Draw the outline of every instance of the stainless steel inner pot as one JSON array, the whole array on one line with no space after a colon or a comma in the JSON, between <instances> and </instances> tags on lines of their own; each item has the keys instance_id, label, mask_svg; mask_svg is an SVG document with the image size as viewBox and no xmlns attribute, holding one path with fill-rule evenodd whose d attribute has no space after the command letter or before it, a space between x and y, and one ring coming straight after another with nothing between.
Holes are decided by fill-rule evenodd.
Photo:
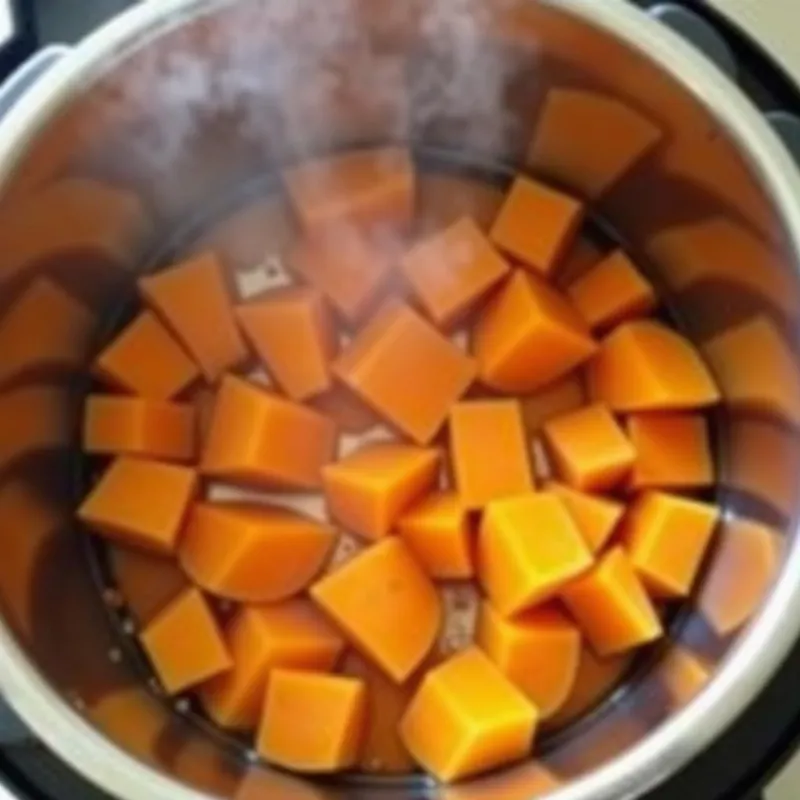
<instances>
[{"instance_id":1,"label":"stainless steel inner pot","mask_svg":"<svg viewBox=\"0 0 800 800\"><path fill-rule=\"evenodd\" d=\"M800 466L800 365L796 344L799 318L800 186L793 163L757 113L731 83L675 36L621 0L326 0L162 0L137 7L89 37L0 126L0 690L33 731L68 764L113 795L134 800L391 798L613 800L637 797L662 782L722 733L768 682L800 629L800 548L796 528ZM677 319L706 355L725 391L725 407L715 415L724 520L698 593L672 623L668 642L595 712L548 742L535 761L456 788L442 789L425 780L310 782L250 764L155 698L121 653L90 568L81 534L72 526L79 400L74 387L137 272L169 249L172 235L220 208L245 185L267 186L282 164L347 144L410 140L424 170L437 171L437 152L449 163L502 175L515 168L529 170L583 197L650 269ZM235 242L234 272L281 246L266 222L260 239ZM273 215L280 212L281 197L268 198Z\"/></svg>"}]
</instances>

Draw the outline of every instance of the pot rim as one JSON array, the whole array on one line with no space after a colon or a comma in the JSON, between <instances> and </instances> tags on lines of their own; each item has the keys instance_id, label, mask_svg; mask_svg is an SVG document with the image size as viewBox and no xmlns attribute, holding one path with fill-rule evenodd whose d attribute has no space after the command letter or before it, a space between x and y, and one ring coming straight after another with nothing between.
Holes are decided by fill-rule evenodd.
<instances>
[{"instance_id":1,"label":"pot rim","mask_svg":"<svg viewBox=\"0 0 800 800\"><path fill-rule=\"evenodd\" d=\"M603 766L550 795L551 800L626 800L641 796L678 771L720 735L746 709L777 670L800 635L800 537L786 558L782 571L761 610L707 686L693 700L644 739ZM676 34L622 0L536 0L541 4L573 15L618 38L666 72L722 124L778 207L796 263L800 263L800 172L776 134L736 85ZM136 800L209 800L211 795L186 787L138 760L104 736L70 707L32 666L10 630L0 622L0 692L37 737L84 778L115 795ZM9 181L14 165L32 137L45 126L92 73L112 60L149 30L162 30L235 0L164 0L135 6L94 31L60 62L56 71L31 89L0 124L0 187Z\"/></svg>"}]
</instances>

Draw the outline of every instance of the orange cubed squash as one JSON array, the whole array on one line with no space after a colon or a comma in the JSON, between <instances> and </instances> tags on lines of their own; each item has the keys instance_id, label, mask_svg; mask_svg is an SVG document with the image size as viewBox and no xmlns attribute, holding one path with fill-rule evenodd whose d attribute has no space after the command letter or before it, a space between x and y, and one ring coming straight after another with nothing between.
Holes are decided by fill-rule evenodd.
<instances>
[{"instance_id":1,"label":"orange cubed squash","mask_svg":"<svg viewBox=\"0 0 800 800\"><path fill-rule=\"evenodd\" d=\"M565 377L533 393L520 398L522 411L523 423L528 434L533 435L538 434L546 423L551 419L576 410L586 404L587 399L586 390L582 379L577 373Z\"/></svg>"},{"instance_id":2,"label":"orange cubed squash","mask_svg":"<svg viewBox=\"0 0 800 800\"><path fill-rule=\"evenodd\" d=\"M416 764L401 739L399 725L419 682L412 679L399 685L392 681L378 668L353 649L345 655L341 670L343 674L363 681L367 691L367 706L365 726L359 750L358 767L365 772L375 774L406 774L414 771Z\"/></svg>"},{"instance_id":3,"label":"orange cubed squash","mask_svg":"<svg viewBox=\"0 0 800 800\"><path fill-rule=\"evenodd\" d=\"M574 519L587 545L592 553L599 553L611 539L625 512L625 507L622 503L607 497L592 495L556 482L549 482L545 488L561 499Z\"/></svg>"},{"instance_id":4,"label":"orange cubed squash","mask_svg":"<svg viewBox=\"0 0 800 800\"><path fill-rule=\"evenodd\" d=\"M470 400L455 404L451 410L449 428L454 478L461 501L469 510L480 510L491 501L528 492L535 488L530 460L529 447L523 424L520 403L514 400Z\"/></svg>"},{"instance_id":5,"label":"orange cubed squash","mask_svg":"<svg viewBox=\"0 0 800 800\"><path fill-rule=\"evenodd\" d=\"M488 231L497 215L504 198L503 191L496 186L481 179L468 175L423 171L417 177L417 229L423 234L431 234L446 228L466 216L471 217L482 231Z\"/></svg>"},{"instance_id":6,"label":"orange cubed squash","mask_svg":"<svg viewBox=\"0 0 800 800\"><path fill-rule=\"evenodd\" d=\"M271 394L242 379L229 375L224 378L219 389L211 424L201 459L201 472L207 476L258 485L303 489L320 487L322 480L322 467L333 459L337 437L336 426L330 419L311 409Z\"/></svg>"},{"instance_id":7,"label":"orange cubed squash","mask_svg":"<svg viewBox=\"0 0 800 800\"><path fill-rule=\"evenodd\" d=\"M422 496L432 490L437 484L441 462L440 452L436 449L393 443L380 442L366 445L354 453L323 468L323 483L329 509L334 518L346 528L366 538L377 539L387 535L405 510Z\"/></svg>"},{"instance_id":8,"label":"orange cubed squash","mask_svg":"<svg viewBox=\"0 0 800 800\"><path fill-rule=\"evenodd\" d=\"M194 359L208 382L214 383L228 370L241 364L247 357L247 350L235 321L232 304L221 264L213 254L201 254L153 275L139 279L139 289L146 301L168 326Z\"/></svg>"},{"instance_id":9,"label":"orange cubed squash","mask_svg":"<svg viewBox=\"0 0 800 800\"><path fill-rule=\"evenodd\" d=\"M312 406L335 422L337 426L342 432L353 434L363 433L379 424L377 415L359 399L354 392L337 380L328 391L318 396L311 401Z\"/></svg>"},{"instance_id":10,"label":"orange cubed squash","mask_svg":"<svg viewBox=\"0 0 800 800\"><path fill-rule=\"evenodd\" d=\"M597 654L602 657L617 654L653 641L662 636L663 630L657 613L627 554L621 547L615 547L602 556L594 568L565 587L562 592L563 600Z\"/></svg>"},{"instance_id":11,"label":"orange cubed squash","mask_svg":"<svg viewBox=\"0 0 800 800\"><path fill-rule=\"evenodd\" d=\"M420 444L429 442L445 421L451 405L460 398L474 380L476 372L474 362L411 309L400 303L383 308L360 332L334 365L334 373L381 416Z\"/></svg>"},{"instance_id":12,"label":"orange cubed squash","mask_svg":"<svg viewBox=\"0 0 800 800\"><path fill-rule=\"evenodd\" d=\"M636 453L630 441L607 407L601 404L594 404L551 420L544 427L544 438L556 464L557 472L568 485L583 491L604 491L614 488L629 474L635 463Z\"/></svg>"},{"instance_id":13,"label":"orange cubed squash","mask_svg":"<svg viewBox=\"0 0 800 800\"><path fill-rule=\"evenodd\" d=\"M532 747L539 717L537 709L477 647L471 647L428 671L401 722L401 734L405 744L417 762L441 782L452 782L495 768L511 764L528 756Z\"/></svg>"},{"instance_id":14,"label":"orange cubed squash","mask_svg":"<svg viewBox=\"0 0 800 800\"><path fill-rule=\"evenodd\" d=\"M231 668L232 660L211 609L200 591L192 588L184 591L164 608L142 631L139 638L165 690L172 695L194 686Z\"/></svg>"},{"instance_id":15,"label":"orange cubed squash","mask_svg":"<svg viewBox=\"0 0 800 800\"><path fill-rule=\"evenodd\" d=\"M397 683L405 681L430 653L439 632L442 616L440 600L434 585L414 558L407 546L398 537L390 537L365 550L335 572L313 585L310 591L312 597L332 618L359 649Z\"/></svg>"},{"instance_id":16,"label":"orange cubed squash","mask_svg":"<svg viewBox=\"0 0 800 800\"><path fill-rule=\"evenodd\" d=\"M390 254L376 243L357 231L348 228L340 230L331 231L300 241L288 255L289 266L306 282L321 292L341 316L349 323L358 323L371 311L391 268Z\"/></svg>"},{"instance_id":17,"label":"orange cubed squash","mask_svg":"<svg viewBox=\"0 0 800 800\"><path fill-rule=\"evenodd\" d=\"M527 156L527 162L531 168L556 180L590 200L599 198L630 171L638 162L658 145L663 135L653 123L619 99L593 91L568 88L551 89L545 101ZM592 133L603 129L604 135L601 142Z\"/></svg>"},{"instance_id":18,"label":"orange cubed squash","mask_svg":"<svg viewBox=\"0 0 800 800\"><path fill-rule=\"evenodd\" d=\"M151 311L143 311L100 353L95 362L94 370L104 381L129 392L158 400L167 400L178 394L197 379L201 372L167 329Z\"/></svg>"},{"instance_id":19,"label":"orange cubed squash","mask_svg":"<svg viewBox=\"0 0 800 800\"><path fill-rule=\"evenodd\" d=\"M305 400L330 389L331 381L329 366L337 347L336 337L331 318L320 294L312 289L301 288L274 292L261 301L241 306L236 309L237 318L256 354L287 395L296 400Z\"/></svg>"},{"instance_id":20,"label":"orange cubed squash","mask_svg":"<svg viewBox=\"0 0 800 800\"><path fill-rule=\"evenodd\" d=\"M89 453L139 456L166 460L187 461L192 459L196 452L196 425L195 410L192 405L136 397L95 394L88 397L85 405L82 442L84 451Z\"/></svg>"},{"instance_id":21,"label":"orange cubed squash","mask_svg":"<svg viewBox=\"0 0 800 800\"><path fill-rule=\"evenodd\" d=\"M108 548L110 568L116 586L127 609L132 613L139 625L146 625L171 601L189 585L187 578L174 559L122 546L115 545Z\"/></svg>"},{"instance_id":22,"label":"orange cubed squash","mask_svg":"<svg viewBox=\"0 0 800 800\"><path fill-rule=\"evenodd\" d=\"M427 313L438 326L447 328L458 321L508 273L510 268L507 262L494 248L473 219L464 217L440 232L418 243L409 250L401 262L401 268Z\"/></svg>"},{"instance_id":23,"label":"orange cubed squash","mask_svg":"<svg viewBox=\"0 0 800 800\"><path fill-rule=\"evenodd\" d=\"M402 516L397 523L397 530L425 570L433 578L439 580L454 580L471 578L474 572L472 553L473 546L471 526L467 508L456 492L438 492L431 495Z\"/></svg>"},{"instance_id":24,"label":"orange cubed squash","mask_svg":"<svg viewBox=\"0 0 800 800\"><path fill-rule=\"evenodd\" d=\"M294 771L310 773L332 773L356 766L366 720L367 692L364 682L354 678L306 671L280 668L272 671L255 745L259 754L270 763Z\"/></svg>"},{"instance_id":25,"label":"orange cubed squash","mask_svg":"<svg viewBox=\"0 0 800 800\"><path fill-rule=\"evenodd\" d=\"M316 577L333 547L336 536L332 529L287 509L263 505L196 503L191 511L177 551L182 567L194 582L210 593L240 602L259 603L283 600L300 592Z\"/></svg>"},{"instance_id":26,"label":"orange cubed squash","mask_svg":"<svg viewBox=\"0 0 800 800\"><path fill-rule=\"evenodd\" d=\"M602 341L598 352L588 367L588 383L590 394L595 400L605 402L614 412L626 412L687 409L707 407L720 401L720 393L712 377L697 351L685 338L662 323L652 320L639 320L621 324Z\"/></svg>"},{"instance_id":27,"label":"orange cubed squash","mask_svg":"<svg viewBox=\"0 0 800 800\"><path fill-rule=\"evenodd\" d=\"M473 347L481 380L490 388L511 393L531 393L563 377L592 356L597 348L584 321L565 297L539 279L516 270L483 311L477 321L473 336Z\"/></svg>"},{"instance_id":28,"label":"orange cubed squash","mask_svg":"<svg viewBox=\"0 0 800 800\"><path fill-rule=\"evenodd\" d=\"M169 554L174 552L186 511L196 492L197 478L195 471L186 467L149 460L122 456L112 463L84 500L78 511L78 517L96 533L121 543L140 547L158 553Z\"/></svg>"},{"instance_id":29,"label":"orange cubed squash","mask_svg":"<svg viewBox=\"0 0 800 800\"><path fill-rule=\"evenodd\" d=\"M488 505L484 514L478 539L478 571L480 581L488 598L501 614L508 616L555 596L565 584L590 568L594 560L578 527L562 501L554 494L541 492L495 501Z\"/></svg>"},{"instance_id":30,"label":"orange cubed squash","mask_svg":"<svg viewBox=\"0 0 800 800\"><path fill-rule=\"evenodd\" d=\"M622 527L621 537L626 546L630 560L642 581L652 594L660 598L683 598L689 595L714 532L719 514L718 509L710 504L655 491L648 491L636 499L629 509Z\"/></svg>"},{"instance_id":31,"label":"orange cubed squash","mask_svg":"<svg viewBox=\"0 0 800 800\"><path fill-rule=\"evenodd\" d=\"M704 488L713 485L715 478L707 421L701 414L668 413L631 414L627 420L627 432L636 452L636 460L631 477L631 487L636 490L653 488L670 489L687 489Z\"/></svg>"},{"instance_id":32,"label":"orange cubed squash","mask_svg":"<svg viewBox=\"0 0 800 800\"><path fill-rule=\"evenodd\" d=\"M566 249L570 246L583 219L583 208L580 202L539 182L520 176L514 181L491 229L490 237L494 244L538 273L548 275L558 263Z\"/></svg>"},{"instance_id":33,"label":"orange cubed squash","mask_svg":"<svg viewBox=\"0 0 800 800\"><path fill-rule=\"evenodd\" d=\"M283 178L293 209L307 232L315 232L325 228L353 225L369 228L406 228L412 220L415 208L415 169L409 150L398 147L355 149L343 154L306 161L284 172Z\"/></svg>"},{"instance_id":34,"label":"orange cubed squash","mask_svg":"<svg viewBox=\"0 0 800 800\"><path fill-rule=\"evenodd\" d=\"M325 672L332 670L344 650L344 639L309 600L299 598L262 606L241 606L226 626L225 638L233 663L232 669L209 680L198 689L198 697L205 711L215 723L229 729L247 731L255 729L258 724L269 679L273 670L279 668Z\"/></svg>"},{"instance_id":35,"label":"orange cubed squash","mask_svg":"<svg viewBox=\"0 0 800 800\"><path fill-rule=\"evenodd\" d=\"M574 622L555 606L542 606L508 619L497 613L489 603L484 603L481 609L475 641L509 680L537 707L542 721L553 716L567 700L575 680L581 651L581 634Z\"/></svg>"},{"instance_id":36,"label":"orange cubed squash","mask_svg":"<svg viewBox=\"0 0 800 800\"><path fill-rule=\"evenodd\" d=\"M652 286L639 271L628 255L620 249L612 253L583 276L578 279L568 287L567 294L592 330L608 329L625 320L644 316L653 311L656 305L656 295Z\"/></svg>"}]
</instances>

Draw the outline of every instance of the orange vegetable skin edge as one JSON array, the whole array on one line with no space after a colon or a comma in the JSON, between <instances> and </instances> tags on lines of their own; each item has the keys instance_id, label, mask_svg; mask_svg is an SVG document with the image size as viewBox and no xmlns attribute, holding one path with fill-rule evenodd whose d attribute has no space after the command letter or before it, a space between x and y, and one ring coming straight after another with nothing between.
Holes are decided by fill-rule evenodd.
<instances>
[{"instance_id":1,"label":"orange vegetable skin edge","mask_svg":"<svg viewBox=\"0 0 800 800\"><path fill-rule=\"evenodd\" d=\"M664 633L656 612L627 555L621 547L615 547L604 555L593 569L564 588L561 595L568 608L599 657L613 655L656 640Z\"/></svg>"},{"instance_id":2,"label":"orange vegetable skin edge","mask_svg":"<svg viewBox=\"0 0 800 800\"><path fill-rule=\"evenodd\" d=\"M163 609L146 627L140 635L140 641L165 689L170 694L175 694L231 668L232 661L210 608L200 592L195 589L187 589Z\"/></svg>"},{"instance_id":3,"label":"orange vegetable skin edge","mask_svg":"<svg viewBox=\"0 0 800 800\"><path fill-rule=\"evenodd\" d=\"M384 308L366 325L334 364L334 373L382 417L420 444L428 443L444 423L452 403L459 399L477 375L474 362L407 306L394 302Z\"/></svg>"},{"instance_id":4,"label":"orange vegetable skin edge","mask_svg":"<svg viewBox=\"0 0 800 800\"><path fill-rule=\"evenodd\" d=\"M334 517L348 529L368 539L378 539L388 535L403 511L436 486L440 468L441 455L438 449L391 443L375 443L364 447L351 455L325 467L323 471L323 482L329 509Z\"/></svg>"},{"instance_id":5,"label":"orange vegetable skin edge","mask_svg":"<svg viewBox=\"0 0 800 800\"><path fill-rule=\"evenodd\" d=\"M387 675L397 683L404 682L422 662L431 650L438 634L442 616L440 600L435 588L404 543L394 536L372 546L335 572L312 586L309 593L322 609L334 620L361 652L382 668Z\"/></svg>"},{"instance_id":6,"label":"orange vegetable skin edge","mask_svg":"<svg viewBox=\"0 0 800 800\"><path fill-rule=\"evenodd\" d=\"M277 668L326 672L333 669L344 648L343 638L309 600L299 598L269 605L240 607L226 627L225 638L233 663L232 669L204 683L197 692L206 713L218 724L226 728L238 730L251 730L257 727L263 705L265 691L273 670Z\"/></svg>"},{"instance_id":7,"label":"orange vegetable skin edge","mask_svg":"<svg viewBox=\"0 0 800 800\"><path fill-rule=\"evenodd\" d=\"M320 571L334 544L335 532L330 528L286 509L259 505L196 503L190 512L178 552L181 565L194 582L213 594L241 602L260 603L286 599L305 589Z\"/></svg>"},{"instance_id":8,"label":"orange vegetable skin edge","mask_svg":"<svg viewBox=\"0 0 800 800\"><path fill-rule=\"evenodd\" d=\"M563 377L594 355L597 348L584 321L564 296L541 280L516 269L482 311L473 330L473 348L481 381L491 388L508 393L531 393Z\"/></svg>"},{"instance_id":9,"label":"orange vegetable skin edge","mask_svg":"<svg viewBox=\"0 0 800 800\"><path fill-rule=\"evenodd\" d=\"M417 761L430 773L443 782L451 782L520 760L528 755L532 746L538 720L538 710L500 671L479 649L472 647L454 656L428 672L401 722L401 733L404 743Z\"/></svg>"},{"instance_id":10,"label":"orange vegetable skin edge","mask_svg":"<svg viewBox=\"0 0 800 800\"><path fill-rule=\"evenodd\" d=\"M197 478L195 471L185 467L129 457L120 457L112 463L78 509L78 517L95 532L123 544L133 545L160 554L174 553L186 511L196 492Z\"/></svg>"},{"instance_id":11,"label":"orange vegetable skin edge","mask_svg":"<svg viewBox=\"0 0 800 800\"><path fill-rule=\"evenodd\" d=\"M450 414L450 439L455 481L461 500L468 509L481 509L490 501L531 491L534 487L528 444L523 425L520 404L513 400L462 401L454 405Z\"/></svg>"},{"instance_id":12,"label":"orange vegetable skin edge","mask_svg":"<svg viewBox=\"0 0 800 800\"><path fill-rule=\"evenodd\" d=\"M575 522L564 504L553 494L541 492L493 502L488 505L484 514L478 539L478 573L481 584L491 603L503 615L508 616L555 596L567 582L589 569L594 561Z\"/></svg>"},{"instance_id":13,"label":"orange vegetable skin edge","mask_svg":"<svg viewBox=\"0 0 800 800\"><path fill-rule=\"evenodd\" d=\"M268 761L282 767L307 773L322 773L339 771L355 765L365 722L367 697L365 684L357 679L296 670L277 669L272 672L256 744L259 754Z\"/></svg>"},{"instance_id":14,"label":"orange vegetable skin edge","mask_svg":"<svg viewBox=\"0 0 800 800\"><path fill-rule=\"evenodd\" d=\"M566 701L576 678L581 649L581 634L576 625L557 608L545 606L525 612L511 619L502 618L488 603L483 603L481 610L476 637L476 642L502 672L538 709L542 720L546 720L555 714Z\"/></svg>"},{"instance_id":15,"label":"orange vegetable skin edge","mask_svg":"<svg viewBox=\"0 0 800 800\"><path fill-rule=\"evenodd\" d=\"M143 296L191 354L209 383L216 382L226 370L236 367L247 359L247 351L235 320L231 301L225 281L223 268L214 254L202 254L156 274L139 279L139 289Z\"/></svg>"},{"instance_id":16,"label":"orange vegetable skin edge","mask_svg":"<svg viewBox=\"0 0 800 800\"><path fill-rule=\"evenodd\" d=\"M320 487L322 478L322 467L333 458L336 441L336 426L331 420L311 409L278 397L234 376L226 376L221 383L202 457L200 469L206 476L264 486L307 489Z\"/></svg>"}]
</instances>

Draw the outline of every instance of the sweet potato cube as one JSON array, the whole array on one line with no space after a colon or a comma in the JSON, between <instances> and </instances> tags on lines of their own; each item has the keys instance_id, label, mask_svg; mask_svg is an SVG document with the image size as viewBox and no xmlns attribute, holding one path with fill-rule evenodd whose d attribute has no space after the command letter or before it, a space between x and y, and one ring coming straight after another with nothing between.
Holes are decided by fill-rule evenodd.
<instances>
[{"instance_id":1,"label":"sweet potato cube","mask_svg":"<svg viewBox=\"0 0 800 800\"><path fill-rule=\"evenodd\" d=\"M338 570L312 586L310 595L336 622L357 647L397 683L405 681L431 651L439 631L442 615L439 597L434 585L416 561L407 546L397 537L390 537L368 548Z\"/></svg>"},{"instance_id":2,"label":"sweet potato cube","mask_svg":"<svg viewBox=\"0 0 800 800\"><path fill-rule=\"evenodd\" d=\"M470 578L474 571L472 555L472 533L467 508L456 492L440 492L431 495L402 516L397 523L397 530L424 569L432 578L440 580L454 580Z\"/></svg>"},{"instance_id":3,"label":"sweet potato cube","mask_svg":"<svg viewBox=\"0 0 800 800\"><path fill-rule=\"evenodd\" d=\"M549 420L580 408L587 403L586 389L580 375L574 374L565 377L533 393L520 398L524 426L529 435L537 435Z\"/></svg>"},{"instance_id":4,"label":"sweet potato cube","mask_svg":"<svg viewBox=\"0 0 800 800\"><path fill-rule=\"evenodd\" d=\"M478 568L480 581L488 598L501 614L510 616L556 595L567 582L592 567L592 556L575 522L560 499L553 494L542 492L491 502L484 513L478 540Z\"/></svg>"},{"instance_id":5,"label":"sweet potato cube","mask_svg":"<svg viewBox=\"0 0 800 800\"><path fill-rule=\"evenodd\" d=\"M587 545L592 553L598 553L605 547L621 520L625 512L625 506L619 502L606 497L592 495L556 482L549 482L545 488L562 500L576 523Z\"/></svg>"},{"instance_id":6,"label":"sweet potato cube","mask_svg":"<svg viewBox=\"0 0 800 800\"><path fill-rule=\"evenodd\" d=\"M510 268L507 262L494 248L475 222L470 217L464 217L437 234L420 242L410 249L401 262L401 268L427 313L438 326L446 328L459 320L495 285L509 272Z\"/></svg>"},{"instance_id":7,"label":"sweet potato cube","mask_svg":"<svg viewBox=\"0 0 800 800\"><path fill-rule=\"evenodd\" d=\"M715 478L707 421L701 414L668 413L633 414L627 418L627 432L636 452L636 460L631 478L631 487L637 490L650 488L673 489L686 489L703 488L713 485Z\"/></svg>"},{"instance_id":8,"label":"sweet potato cube","mask_svg":"<svg viewBox=\"0 0 800 800\"><path fill-rule=\"evenodd\" d=\"M119 542L166 554L174 552L186 511L195 494L197 483L196 471L186 467L124 456L116 459L106 471L84 500L78 511L78 517L96 533Z\"/></svg>"},{"instance_id":9,"label":"sweet potato cube","mask_svg":"<svg viewBox=\"0 0 800 800\"><path fill-rule=\"evenodd\" d=\"M363 681L367 691L367 711L363 736L359 750L358 766L363 772L381 774L403 774L413 772L416 764L401 739L399 725L419 682L413 679L399 685L387 677L380 669L364 658L357 651L351 650L345 656L341 670L343 674Z\"/></svg>"},{"instance_id":10,"label":"sweet potato cube","mask_svg":"<svg viewBox=\"0 0 800 800\"><path fill-rule=\"evenodd\" d=\"M182 567L195 583L210 593L240 602L261 603L286 599L305 589L320 571L333 546L336 536L332 529L287 509L263 505L196 503L190 512L178 552Z\"/></svg>"},{"instance_id":11,"label":"sweet potato cube","mask_svg":"<svg viewBox=\"0 0 800 800\"><path fill-rule=\"evenodd\" d=\"M363 433L379 424L379 420L376 414L350 389L337 381L332 385L331 389L315 398L312 402L313 407L332 420L342 432L354 434Z\"/></svg>"},{"instance_id":12,"label":"sweet potato cube","mask_svg":"<svg viewBox=\"0 0 800 800\"><path fill-rule=\"evenodd\" d=\"M221 264L213 254L201 254L153 275L139 279L139 289L146 301L168 326L194 359L208 382L214 383L228 370L237 366L247 359L247 351L235 321L231 300Z\"/></svg>"},{"instance_id":13,"label":"sweet potato cube","mask_svg":"<svg viewBox=\"0 0 800 800\"><path fill-rule=\"evenodd\" d=\"M333 669L344 648L343 638L308 599L293 599L278 603L260 606L241 606L226 626L225 638L233 663L232 669L211 679L199 688L198 697L206 712L215 723L229 729L248 731L254 729L259 721L267 685L273 670L279 668L325 672Z\"/></svg>"},{"instance_id":14,"label":"sweet potato cube","mask_svg":"<svg viewBox=\"0 0 800 800\"><path fill-rule=\"evenodd\" d=\"M562 295L539 279L516 270L480 315L474 330L473 346L481 381L492 388L509 393L528 393L533 392L563 377L592 356L597 348L584 321L568 301Z\"/></svg>"},{"instance_id":15,"label":"sweet potato cube","mask_svg":"<svg viewBox=\"0 0 800 800\"><path fill-rule=\"evenodd\" d=\"M567 88L559 88L550 90L546 99L528 152L527 161L531 168L556 180L590 200L600 198L660 142L663 134L653 123L619 99L593 91ZM599 130L605 132L600 142L593 132Z\"/></svg>"},{"instance_id":16,"label":"sweet potato cube","mask_svg":"<svg viewBox=\"0 0 800 800\"><path fill-rule=\"evenodd\" d=\"M362 320L372 309L391 267L390 255L387 250L357 231L350 229L336 229L299 242L290 253L288 258L290 267L310 285L320 291L347 322L356 323Z\"/></svg>"},{"instance_id":17,"label":"sweet potato cube","mask_svg":"<svg viewBox=\"0 0 800 800\"><path fill-rule=\"evenodd\" d=\"M347 529L369 539L378 539L387 535L405 510L436 486L440 468L441 456L437 449L390 443L375 443L366 446L335 463L327 465L323 470L323 485L331 514Z\"/></svg>"},{"instance_id":18,"label":"sweet potato cube","mask_svg":"<svg viewBox=\"0 0 800 800\"><path fill-rule=\"evenodd\" d=\"M575 680L581 651L581 634L575 623L554 606L545 606L527 611L509 620L496 612L489 603L482 603L475 641L506 677L536 706L543 721L553 716L566 701Z\"/></svg>"},{"instance_id":19,"label":"sweet potato cube","mask_svg":"<svg viewBox=\"0 0 800 800\"><path fill-rule=\"evenodd\" d=\"M567 293L592 330L608 329L625 320L644 316L653 311L657 303L654 289L623 250L616 250L587 273L569 286Z\"/></svg>"},{"instance_id":20,"label":"sweet potato cube","mask_svg":"<svg viewBox=\"0 0 800 800\"><path fill-rule=\"evenodd\" d=\"M534 480L530 463L529 448L523 424L520 403L513 400L475 400L460 402L453 406L450 416L450 436L455 483L461 500L467 508L477 511L493 500L525 493L534 489Z\"/></svg>"},{"instance_id":21,"label":"sweet potato cube","mask_svg":"<svg viewBox=\"0 0 800 800\"><path fill-rule=\"evenodd\" d=\"M143 311L100 353L95 362L95 371L103 380L129 392L158 400L167 400L178 394L200 376L199 369L167 329L151 311Z\"/></svg>"},{"instance_id":22,"label":"sweet potato cube","mask_svg":"<svg viewBox=\"0 0 800 800\"><path fill-rule=\"evenodd\" d=\"M226 376L221 383L201 461L201 472L208 476L258 485L304 489L321 486L323 466L333 458L337 438L335 424L328 418L311 409L278 397L234 376Z\"/></svg>"},{"instance_id":23,"label":"sweet potato cube","mask_svg":"<svg viewBox=\"0 0 800 800\"><path fill-rule=\"evenodd\" d=\"M530 269L544 275L549 274L558 263L562 255L571 244L583 218L583 208L580 202L541 183L519 175L514 182L498 214L490 233L491 240L500 248L522 262Z\"/></svg>"},{"instance_id":24,"label":"sweet potato cube","mask_svg":"<svg viewBox=\"0 0 800 800\"><path fill-rule=\"evenodd\" d=\"M311 773L335 772L355 766L366 720L367 694L364 682L357 679L298 670L274 669L271 676L256 744L259 754L270 763L292 770Z\"/></svg>"},{"instance_id":25,"label":"sweet potato cube","mask_svg":"<svg viewBox=\"0 0 800 800\"><path fill-rule=\"evenodd\" d=\"M325 228L355 225L368 228L406 228L412 220L415 208L415 170L409 151L399 147L383 147L349 151L344 154L308 160L284 172L284 181L293 209L307 232L316 232Z\"/></svg>"},{"instance_id":26,"label":"sweet potato cube","mask_svg":"<svg viewBox=\"0 0 800 800\"><path fill-rule=\"evenodd\" d=\"M451 405L463 394L475 378L475 363L406 305L392 304L379 312L362 330L335 363L334 370L338 377L384 418L419 443L424 444L431 440L445 421Z\"/></svg>"},{"instance_id":27,"label":"sweet potato cube","mask_svg":"<svg viewBox=\"0 0 800 800\"><path fill-rule=\"evenodd\" d=\"M84 411L83 448L87 453L129 455L168 460L187 461L193 458L196 452L196 420L193 405L135 397L94 394L87 398Z\"/></svg>"},{"instance_id":28,"label":"sweet potato cube","mask_svg":"<svg viewBox=\"0 0 800 800\"><path fill-rule=\"evenodd\" d=\"M329 313L320 294L313 290L302 288L273 293L261 301L236 308L237 317L256 354L288 396L296 400L304 400L327 390L331 384L329 364L337 348L336 336Z\"/></svg>"},{"instance_id":29,"label":"sweet potato cube","mask_svg":"<svg viewBox=\"0 0 800 800\"><path fill-rule=\"evenodd\" d=\"M565 587L560 595L597 654L602 657L617 654L656 640L663 634L661 623L643 585L640 581L628 556L621 547L615 547L603 556L594 568Z\"/></svg>"},{"instance_id":30,"label":"sweet potato cube","mask_svg":"<svg viewBox=\"0 0 800 800\"><path fill-rule=\"evenodd\" d=\"M176 694L231 668L232 660L212 612L202 593L195 589L187 589L166 606L147 626L140 635L140 641L166 691L170 694Z\"/></svg>"},{"instance_id":31,"label":"sweet potato cube","mask_svg":"<svg viewBox=\"0 0 800 800\"><path fill-rule=\"evenodd\" d=\"M630 560L645 586L657 597L670 598L682 598L689 595L714 532L719 514L717 507L706 503L674 496L660 492L650 491L638 497L630 507L622 528L622 540L626 545Z\"/></svg>"},{"instance_id":32,"label":"sweet potato cube","mask_svg":"<svg viewBox=\"0 0 800 800\"><path fill-rule=\"evenodd\" d=\"M520 760L530 753L538 721L538 710L478 648L471 647L428 672L401 722L401 734L404 742L416 760L441 782L451 782Z\"/></svg>"},{"instance_id":33,"label":"sweet potato cube","mask_svg":"<svg viewBox=\"0 0 800 800\"><path fill-rule=\"evenodd\" d=\"M604 339L596 356L589 365L588 380L590 394L595 400L604 402L615 412L624 412L690 409L711 406L720 401L720 394L715 382L695 348L677 332L654 320L640 320L622 324Z\"/></svg>"},{"instance_id":34,"label":"sweet potato cube","mask_svg":"<svg viewBox=\"0 0 800 800\"><path fill-rule=\"evenodd\" d=\"M602 491L615 488L633 468L636 456L633 446L607 407L601 404L594 404L554 419L544 426L544 436L549 449L554 458L559 475L571 486L583 491Z\"/></svg>"}]
</instances>

